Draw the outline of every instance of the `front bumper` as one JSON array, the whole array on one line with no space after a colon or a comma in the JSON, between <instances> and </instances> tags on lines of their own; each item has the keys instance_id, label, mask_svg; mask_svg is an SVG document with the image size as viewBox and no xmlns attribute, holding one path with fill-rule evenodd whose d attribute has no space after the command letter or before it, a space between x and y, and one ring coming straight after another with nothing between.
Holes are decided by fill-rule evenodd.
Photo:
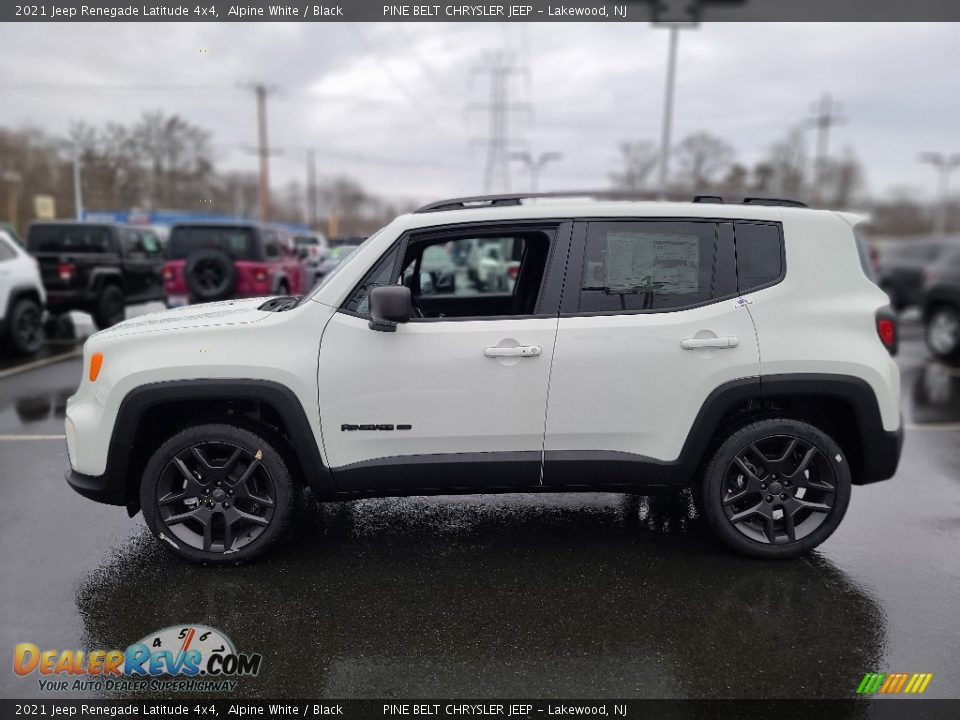
<instances>
[{"instance_id":1,"label":"front bumper","mask_svg":"<svg viewBox=\"0 0 960 720\"><path fill-rule=\"evenodd\" d=\"M125 489L123 485L112 480L108 472L102 475L86 475L71 469L66 474L66 481L77 493L89 499L106 504L117 505L128 505Z\"/></svg>"}]
</instances>

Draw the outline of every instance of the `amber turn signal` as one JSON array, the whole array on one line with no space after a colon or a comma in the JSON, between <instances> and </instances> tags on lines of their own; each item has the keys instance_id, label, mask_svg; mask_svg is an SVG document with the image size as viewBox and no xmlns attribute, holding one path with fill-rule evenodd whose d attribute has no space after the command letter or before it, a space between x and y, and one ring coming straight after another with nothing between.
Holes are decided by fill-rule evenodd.
<instances>
[{"instance_id":1,"label":"amber turn signal","mask_svg":"<svg viewBox=\"0 0 960 720\"><path fill-rule=\"evenodd\" d=\"M89 380L92 382L96 381L102 365L103 360L103 356L101 352L94 352L90 358L89 375Z\"/></svg>"}]
</instances>

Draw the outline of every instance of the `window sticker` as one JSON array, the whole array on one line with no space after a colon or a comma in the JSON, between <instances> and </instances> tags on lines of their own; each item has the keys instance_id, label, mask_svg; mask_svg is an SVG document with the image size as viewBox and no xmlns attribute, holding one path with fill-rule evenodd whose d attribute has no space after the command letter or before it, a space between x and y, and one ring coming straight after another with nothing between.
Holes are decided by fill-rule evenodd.
<instances>
[{"instance_id":1,"label":"window sticker","mask_svg":"<svg viewBox=\"0 0 960 720\"><path fill-rule=\"evenodd\" d=\"M695 236L657 234L623 231L607 233L607 249L605 286L612 292L621 292L651 290L661 294L693 294L699 292L699 280L700 262L699 239Z\"/></svg>"}]
</instances>

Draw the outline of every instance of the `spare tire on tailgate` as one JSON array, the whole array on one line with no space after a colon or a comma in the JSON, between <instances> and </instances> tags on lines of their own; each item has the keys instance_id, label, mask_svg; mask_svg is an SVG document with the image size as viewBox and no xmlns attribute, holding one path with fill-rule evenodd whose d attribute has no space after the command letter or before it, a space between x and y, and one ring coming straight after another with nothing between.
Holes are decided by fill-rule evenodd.
<instances>
[{"instance_id":1,"label":"spare tire on tailgate","mask_svg":"<svg viewBox=\"0 0 960 720\"><path fill-rule=\"evenodd\" d=\"M232 296L236 283L236 270L233 260L224 252L214 249L204 249L194 251L187 256L184 269L185 281L193 299L202 302L207 302L226 299Z\"/></svg>"}]
</instances>

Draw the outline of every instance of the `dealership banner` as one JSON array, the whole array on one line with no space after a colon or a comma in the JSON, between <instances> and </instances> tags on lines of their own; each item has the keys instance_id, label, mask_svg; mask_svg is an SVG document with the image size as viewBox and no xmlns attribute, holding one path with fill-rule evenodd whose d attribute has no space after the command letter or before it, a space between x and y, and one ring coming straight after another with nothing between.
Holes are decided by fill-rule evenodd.
<instances>
[{"instance_id":1,"label":"dealership banner","mask_svg":"<svg viewBox=\"0 0 960 720\"><path fill-rule=\"evenodd\" d=\"M84 700L0 700L0 719L29 717L34 718L148 718L152 720L179 720L183 718L346 718L350 720L366 720L400 718L530 720L536 718L630 718L649 720L660 718L683 718L687 720L734 718L745 720L774 717L793 718L870 718L874 720L898 720L902 718L922 718L926 720L956 720L960 715L960 700L916 700L905 702L848 700L553 700L472 700L456 699L392 700L191 700L171 698L167 700L118 701Z\"/></svg>"},{"instance_id":2,"label":"dealership banner","mask_svg":"<svg viewBox=\"0 0 960 720\"><path fill-rule=\"evenodd\" d=\"M144 3L125 0L54 0L34 3L0 3L0 21L76 22L81 21L138 21L259 22L272 21L301 22L374 21L415 22L434 21L565 22L632 22L767 21L939 21L960 20L960 3L950 0L801 0L520 0L504 2L439 2L432 0L413 2L382 0L346 0L339 2L324 0L248 0L244 2L225 2L221 0L148 0Z\"/></svg>"}]
</instances>

